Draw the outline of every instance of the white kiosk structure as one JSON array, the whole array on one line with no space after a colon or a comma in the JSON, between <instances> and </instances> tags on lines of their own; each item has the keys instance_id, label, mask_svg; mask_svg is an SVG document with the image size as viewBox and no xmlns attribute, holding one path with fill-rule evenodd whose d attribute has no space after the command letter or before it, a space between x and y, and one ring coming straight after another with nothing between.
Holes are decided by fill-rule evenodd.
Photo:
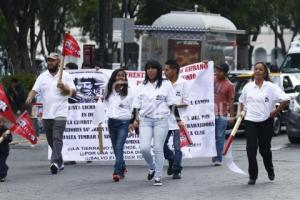
<instances>
[{"instance_id":1,"label":"white kiosk structure","mask_svg":"<svg viewBox=\"0 0 300 200\"><path fill-rule=\"evenodd\" d=\"M236 69L237 61L237 49L236 34L245 34L245 30L237 30L236 26L228 19L218 14L205 13L199 12L181 12L174 11L161 16L154 21L152 25L135 25L135 30L140 33L139 42L139 70L143 70L145 62L150 59L154 59L157 60L163 64L168 59L174 59L182 66L200 61L205 59L212 60L216 63L225 62L229 64L231 70Z\"/></svg>"}]
</instances>

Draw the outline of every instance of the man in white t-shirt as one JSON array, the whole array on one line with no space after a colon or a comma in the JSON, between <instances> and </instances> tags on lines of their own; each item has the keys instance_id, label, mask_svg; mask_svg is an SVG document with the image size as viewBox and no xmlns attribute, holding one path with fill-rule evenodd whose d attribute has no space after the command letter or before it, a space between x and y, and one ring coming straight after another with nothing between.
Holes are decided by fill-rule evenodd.
<instances>
[{"instance_id":1,"label":"man in white t-shirt","mask_svg":"<svg viewBox=\"0 0 300 200\"><path fill-rule=\"evenodd\" d=\"M40 94L43 105L43 126L45 130L48 143L52 150L51 161L50 169L52 174L57 174L58 170L63 170L64 168L62 155L61 153L63 145L63 134L66 124L66 119L68 115L68 96L74 96L76 92L76 88L74 84L72 76L66 72L63 72L61 81L59 81L59 72L60 56L56 53L51 53L47 58L47 68L48 70L39 75L32 89L29 93L26 102L27 104L31 104L33 98L38 94Z\"/></svg>"},{"instance_id":2,"label":"man in white t-shirt","mask_svg":"<svg viewBox=\"0 0 300 200\"><path fill-rule=\"evenodd\" d=\"M164 155L166 160L167 158L169 165L167 172L168 176L173 174L173 179L180 179L181 177L182 166L181 165L182 157L182 153L180 149L180 133L179 128L174 115L170 115L168 122L169 126L169 129L167 137L165 141L164 148ZM175 60L168 60L165 64L164 71L166 78L171 82L173 87L175 91L175 103L178 108L179 112L186 108L189 102L188 100L187 85L185 80L180 78L179 75L180 66L178 64ZM173 140L174 152L170 149L168 145L169 139L172 134L173 136Z\"/></svg>"}]
</instances>

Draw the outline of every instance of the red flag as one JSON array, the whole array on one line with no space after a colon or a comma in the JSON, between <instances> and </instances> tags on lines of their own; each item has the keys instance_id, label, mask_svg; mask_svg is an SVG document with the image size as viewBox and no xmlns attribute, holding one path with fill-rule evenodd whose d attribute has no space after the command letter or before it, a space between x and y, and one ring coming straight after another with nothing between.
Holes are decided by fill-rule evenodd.
<instances>
[{"instance_id":1,"label":"red flag","mask_svg":"<svg viewBox=\"0 0 300 200\"><path fill-rule=\"evenodd\" d=\"M25 111L20 115L16 121L16 124L15 124L10 128L11 132L12 132L19 135L28 140L32 143L30 144L36 144L37 142L37 138L35 130L33 127L33 124L27 111Z\"/></svg>"},{"instance_id":2,"label":"red flag","mask_svg":"<svg viewBox=\"0 0 300 200\"><path fill-rule=\"evenodd\" d=\"M62 54L64 56L69 56L78 57L79 59L80 55L80 47L77 42L74 38L74 37L69 34L70 33L65 33L64 38Z\"/></svg>"},{"instance_id":3,"label":"red flag","mask_svg":"<svg viewBox=\"0 0 300 200\"><path fill-rule=\"evenodd\" d=\"M14 116L12 109L10 105L7 97L4 90L3 86L0 83L0 114L5 118L11 122L14 123L16 122L15 114Z\"/></svg>"},{"instance_id":4,"label":"red flag","mask_svg":"<svg viewBox=\"0 0 300 200\"><path fill-rule=\"evenodd\" d=\"M190 134L189 134L187 129L186 128L182 131L180 131L180 147L182 147L190 145L193 143L191 139Z\"/></svg>"}]
</instances>

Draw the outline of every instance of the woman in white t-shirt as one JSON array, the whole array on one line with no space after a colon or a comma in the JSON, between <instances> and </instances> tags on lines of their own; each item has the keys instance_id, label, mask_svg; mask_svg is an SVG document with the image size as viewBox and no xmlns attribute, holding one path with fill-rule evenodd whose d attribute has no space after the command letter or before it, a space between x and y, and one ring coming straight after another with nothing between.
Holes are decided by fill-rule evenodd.
<instances>
[{"instance_id":1,"label":"woman in white t-shirt","mask_svg":"<svg viewBox=\"0 0 300 200\"><path fill-rule=\"evenodd\" d=\"M271 141L273 133L273 118L283 110L287 106L289 98L279 87L270 81L268 68L265 63L259 62L255 64L254 73L254 81L250 82L246 84L239 99L240 104L240 108L246 110L245 121L245 128L247 139L247 153L249 165L248 171L249 173L249 178L248 185L254 185L258 175L258 167L256 157L257 153L257 149L259 146L259 151L263 159L265 168L268 174L268 177L272 182L275 178L274 168L272 162ZM276 108L276 103L280 104Z\"/></svg>"},{"instance_id":2,"label":"woman in white t-shirt","mask_svg":"<svg viewBox=\"0 0 300 200\"><path fill-rule=\"evenodd\" d=\"M123 156L125 142L128 135L128 129L130 120L132 117L132 105L133 97L130 89L128 86L127 76L124 69L116 69L112 74L105 89L104 102L108 108L107 114L108 118L108 127L111 140L116 159L115 160L113 179L116 183L117 182L126 176L124 175L127 171L125 163Z\"/></svg>"},{"instance_id":3,"label":"woman in white t-shirt","mask_svg":"<svg viewBox=\"0 0 300 200\"><path fill-rule=\"evenodd\" d=\"M175 92L170 82L162 79L162 67L160 63L154 60L149 60L145 66L145 79L141 85L140 84L135 96L133 105L134 111L134 116L135 124L139 124L140 149L143 156L149 167L149 171L146 178L151 181L154 176L154 185L158 186L162 185L161 180L164 161L163 147L168 131L168 117L173 110L178 124L181 129L183 128L176 104ZM151 142L153 138L153 145L154 160L151 153Z\"/></svg>"}]
</instances>

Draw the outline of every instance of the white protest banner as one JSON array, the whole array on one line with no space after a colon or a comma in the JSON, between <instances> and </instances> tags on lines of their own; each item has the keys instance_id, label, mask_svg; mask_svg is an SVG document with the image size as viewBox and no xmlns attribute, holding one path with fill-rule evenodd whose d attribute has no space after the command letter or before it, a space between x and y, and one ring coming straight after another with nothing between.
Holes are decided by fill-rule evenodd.
<instances>
[{"instance_id":1,"label":"white protest banner","mask_svg":"<svg viewBox=\"0 0 300 200\"><path fill-rule=\"evenodd\" d=\"M66 127L64 134L64 144L62 152L65 161L70 160L83 161L94 160L92 161L101 160L113 160L115 159L108 131L106 116L95 116L94 118L95 109L102 110L102 106L97 104L101 104L101 100L97 103L95 102L104 95L104 87L108 80L113 70L99 70L89 69L87 70L70 70L69 72L73 77L77 90L77 94L75 98L69 98L69 114ZM124 159L129 160L137 160L142 159L139 149L139 140L138 135L130 134L127 139L124 150ZM135 88L144 78L144 72L128 71L127 75L129 79L129 83L130 87ZM103 146L103 154L100 154L99 147L99 135L97 129L99 121L103 122L102 124ZM98 122L95 118L99 118ZM49 158L51 150L49 150Z\"/></svg>"},{"instance_id":2,"label":"white protest banner","mask_svg":"<svg viewBox=\"0 0 300 200\"><path fill-rule=\"evenodd\" d=\"M179 112L183 116L184 122L191 136L193 143L191 146L182 148L183 154L187 157L211 157L216 155L215 141L214 98L214 88L213 81L214 66L212 61L207 64L203 63L197 63L186 66L181 68L180 73L181 77L187 80L189 91L189 98L190 104L184 112Z\"/></svg>"},{"instance_id":3,"label":"white protest banner","mask_svg":"<svg viewBox=\"0 0 300 200\"><path fill-rule=\"evenodd\" d=\"M64 134L64 144L62 153L65 161L70 160L81 161L96 160L111 160L115 159L108 131L105 116L105 121L102 125L103 131L103 155L99 151L99 144L97 128L98 124L94 122L93 116L96 106L96 99L103 95L104 86L110 77L112 70L106 70L102 69L97 71L92 69L90 70L70 70L69 73L74 77L74 81L77 88L78 95L74 98L70 99L69 104L69 116L67 120L67 125ZM216 155L215 148L214 123L213 66L213 62L206 63L197 63L180 68L180 76L187 80L190 90L190 104L186 110L180 112L193 141L193 145L184 148L183 151L190 157L210 157ZM124 160L138 160L142 158L139 148L139 139L137 134L129 134L124 147ZM136 88L144 79L145 71L127 71L127 75L130 86L134 92Z\"/></svg>"}]
</instances>

